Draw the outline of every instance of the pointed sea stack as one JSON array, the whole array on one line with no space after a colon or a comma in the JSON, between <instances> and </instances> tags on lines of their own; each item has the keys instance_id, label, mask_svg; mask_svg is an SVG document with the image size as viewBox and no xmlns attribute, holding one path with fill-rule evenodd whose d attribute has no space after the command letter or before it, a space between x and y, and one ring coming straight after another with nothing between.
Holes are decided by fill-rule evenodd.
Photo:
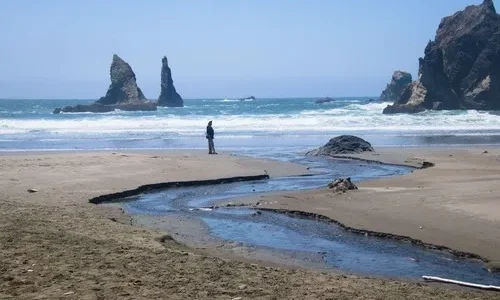
<instances>
[{"instance_id":1,"label":"pointed sea stack","mask_svg":"<svg viewBox=\"0 0 500 300\"><path fill-rule=\"evenodd\" d=\"M156 104L147 100L139 87L137 86L135 74L129 64L115 54L110 68L110 73L111 83L105 96L101 98L93 104L85 105L68 106L63 108L56 108L53 113L57 114L63 112L90 112L97 113L110 112L115 110L132 111L153 111L157 109Z\"/></svg>"},{"instance_id":2,"label":"pointed sea stack","mask_svg":"<svg viewBox=\"0 0 500 300\"><path fill-rule=\"evenodd\" d=\"M100 98L96 103L104 105L111 105L123 103L139 103L148 101L145 97L140 88L137 86L135 74L129 64L119 57L118 55L114 54L110 70L110 75L111 83L105 96Z\"/></svg>"},{"instance_id":3,"label":"pointed sea stack","mask_svg":"<svg viewBox=\"0 0 500 300\"><path fill-rule=\"evenodd\" d=\"M426 109L443 110L465 109L500 110L500 15L497 14L492 0L484 0L482 4L469 6L463 10L442 19L436 33L435 40L428 43L424 52L424 57L419 59L419 75L417 80L408 85L400 98L383 110L385 114L418 112Z\"/></svg>"},{"instance_id":4,"label":"pointed sea stack","mask_svg":"<svg viewBox=\"0 0 500 300\"><path fill-rule=\"evenodd\" d=\"M172 76L171 70L168 65L168 61L165 55L162 60L161 81L161 92L157 103L159 106L174 107L183 107L183 100L181 96L177 92L174 86Z\"/></svg>"}]
</instances>

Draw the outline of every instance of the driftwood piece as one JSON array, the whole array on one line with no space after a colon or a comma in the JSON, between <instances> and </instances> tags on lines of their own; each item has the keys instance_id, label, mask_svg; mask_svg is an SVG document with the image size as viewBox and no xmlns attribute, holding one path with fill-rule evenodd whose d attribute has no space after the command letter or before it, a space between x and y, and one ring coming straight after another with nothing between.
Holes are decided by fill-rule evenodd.
<instances>
[{"instance_id":1,"label":"driftwood piece","mask_svg":"<svg viewBox=\"0 0 500 300\"><path fill-rule=\"evenodd\" d=\"M468 287L481 289L488 290L500 291L500 286L486 285L472 283L454 280L443 278L431 276L422 276L423 279L427 281L431 281L447 283L459 285Z\"/></svg>"}]
</instances>

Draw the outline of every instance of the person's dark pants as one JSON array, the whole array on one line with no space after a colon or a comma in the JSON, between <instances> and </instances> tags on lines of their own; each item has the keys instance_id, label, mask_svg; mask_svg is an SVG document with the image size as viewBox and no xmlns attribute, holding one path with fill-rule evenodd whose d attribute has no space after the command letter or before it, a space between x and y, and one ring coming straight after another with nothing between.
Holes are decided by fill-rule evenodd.
<instances>
[{"instance_id":1,"label":"person's dark pants","mask_svg":"<svg viewBox=\"0 0 500 300\"><path fill-rule=\"evenodd\" d=\"M209 150L209 154L213 154L216 153L215 150L213 138L208 138L208 144Z\"/></svg>"}]
</instances>

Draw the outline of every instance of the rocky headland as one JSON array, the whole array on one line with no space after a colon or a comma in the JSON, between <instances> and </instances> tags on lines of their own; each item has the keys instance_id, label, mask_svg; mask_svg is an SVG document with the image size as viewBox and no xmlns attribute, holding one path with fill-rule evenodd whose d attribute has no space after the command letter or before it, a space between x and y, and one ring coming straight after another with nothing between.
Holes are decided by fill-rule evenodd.
<instances>
[{"instance_id":1,"label":"rocky headland","mask_svg":"<svg viewBox=\"0 0 500 300\"><path fill-rule=\"evenodd\" d=\"M384 109L384 114L403 113L416 113L427 109L440 110L472 109L483 110L500 110L500 15L497 14L492 0L484 0L482 4L469 6L463 10L442 19L437 30L434 41L430 41L425 48L424 57L419 59L419 71L418 78L406 87L400 97Z\"/></svg>"}]
</instances>

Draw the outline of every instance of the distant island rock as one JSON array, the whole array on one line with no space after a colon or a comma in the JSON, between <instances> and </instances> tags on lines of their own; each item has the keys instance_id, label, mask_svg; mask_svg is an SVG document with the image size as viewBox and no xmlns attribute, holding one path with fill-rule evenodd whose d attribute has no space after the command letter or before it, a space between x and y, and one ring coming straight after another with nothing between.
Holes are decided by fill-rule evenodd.
<instances>
[{"instance_id":1,"label":"distant island rock","mask_svg":"<svg viewBox=\"0 0 500 300\"><path fill-rule=\"evenodd\" d=\"M237 100L241 101L249 100L253 100L257 99L253 96L249 96L249 97L240 98Z\"/></svg>"},{"instance_id":2,"label":"distant island rock","mask_svg":"<svg viewBox=\"0 0 500 300\"><path fill-rule=\"evenodd\" d=\"M327 103L335 101L336 100L330 97L322 97L324 98L319 98L315 100L315 102L316 104Z\"/></svg>"},{"instance_id":3,"label":"distant island rock","mask_svg":"<svg viewBox=\"0 0 500 300\"><path fill-rule=\"evenodd\" d=\"M408 85L401 96L395 102L384 109L384 114L401 113L413 113L422 111L426 109L441 110L469 109L488 110L500 110L500 15L497 14L492 0L484 0L482 4L469 6L463 10L442 19L437 30L435 40L428 43L424 52L424 58L419 58L419 75L417 80Z\"/></svg>"},{"instance_id":4,"label":"distant island rock","mask_svg":"<svg viewBox=\"0 0 500 300\"><path fill-rule=\"evenodd\" d=\"M340 154L350 154L366 152L370 152L374 151L374 150L370 143L363 139L355 136L349 135L342 135L331 139L328 143L318 149L312 150L306 153L306 155L311 156L332 156Z\"/></svg>"},{"instance_id":5,"label":"distant island rock","mask_svg":"<svg viewBox=\"0 0 500 300\"><path fill-rule=\"evenodd\" d=\"M174 86L172 77L172 73L170 68L168 64L167 56L164 56L162 60L161 79L161 92L158 101L158 106L175 107L183 107L184 103L182 98L177 92Z\"/></svg>"},{"instance_id":6,"label":"distant island rock","mask_svg":"<svg viewBox=\"0 0 500 300\"><path fill-rule=\"evenodd\" d=\"M118 109L125 111L153 111L157 109L156 104L146 99L141 89L137 86L135 74L129 64L119 57L118 55L114 54L110 68L110 75L111 83L105 96L101 98L92 104L86 105L67 106L63 108L56 108L53 113L57 114L63 112L85 112L100 113L113 111Z\"/></svg>"},{"instance_id":7,"label":"distant island rock","mask_svg":"<svg viewBox=\"0 0 500 300\"><path fill-rule=\"evenodd\" d=\"M379 102L394 102L398 100L402 95L405 89L412 81L412 75L404 71L398 70L393 73L392 78L390 83L388 83L386 87L381 94L379 98Z\"/></svg>"}]
</instances>

